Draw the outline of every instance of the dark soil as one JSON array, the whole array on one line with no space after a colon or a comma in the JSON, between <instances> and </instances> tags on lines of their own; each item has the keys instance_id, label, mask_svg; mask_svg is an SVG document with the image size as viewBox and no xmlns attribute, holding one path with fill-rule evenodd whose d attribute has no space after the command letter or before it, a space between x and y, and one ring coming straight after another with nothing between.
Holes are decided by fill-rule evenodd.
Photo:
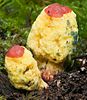
<instances>
[{"instance_id":1,"label":"dark soil","mask_svg":"<svg viewBox=\"0 0 87 100\"><path fill-rule=\"evenodd\" d=\"M5 96L6 98L6 100L22 100L22 95L18 92L19 91L15 89L11 84L7 76L8 75L6 75L2 73L0 73L0 94Z\"/></svg>"},{"instance_id":2,"label":"dark soil","mask_svg":"<svg viewBox=\"0 0 87 100\"><path fill-rule=\"evenodd\" d=\"M6 100L87 100L87 57L85 58L81 56L80 58L74 58L81 61L80 67L82 67L77 70L76 70L69 72L65 72L59 73L56 75L55 75L53 80L49 82L48 81L49 86L48 89L45 89L41 91L34 90L34 91L18 90L13 87L10 82L7 76L6 72L1 72L0 75L0 94L5 96L6 98Z\"/></svg>"},{"instance_id":3,"label":"dark soil","mask_svg":"<svg viewBox=\"0 0 87 100\"><path fill-rule=\"evenodd\" d=\"M49 82L49 87L48 89L43 91L41 95L41 100L87 100L87 69L84 68L84 66L81 70L72 72L71 73L63 72L65 73L60 73L56 75L53 81Z\"/></svg>"},{"instance_id":4,"label":"dark soil","mask_svg":"<svg viewBox=\"0 0 87 100\"><path fill-rule=\"evenodd\" d=\"M48 81L49 87L47 90L37 91L33 91L29 92L22 90L17 90L10 84L9 80L6 75L5 75L1 73L0 78L0 94L4 95L7 99L8 100L87 100L87 69L84 67L83 66L80 70L71 72L72 73L68 73L66 72L60 73L55 76L53 81L49 82Z\"/></svg>"}]
</instances>

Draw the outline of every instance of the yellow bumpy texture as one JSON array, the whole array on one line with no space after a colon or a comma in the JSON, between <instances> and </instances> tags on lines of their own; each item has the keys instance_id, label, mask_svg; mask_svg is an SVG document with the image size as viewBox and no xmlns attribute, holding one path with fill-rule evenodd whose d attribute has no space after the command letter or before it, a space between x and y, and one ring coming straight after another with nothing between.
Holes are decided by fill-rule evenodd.
<instances>
[{"instance_id":1,"label":"yellow bumpy texture","mask_svg":"<svg viewBox=\"0 0 87 100\"><path fill-rule=\"evenodd\" d=\"M41 78L41 74L37 66L37 62L35 60L32 56L31 52L29 51L25 48L23 57L17 58L11 58L6 56L5 59L5 63L6 69L8 73L8 76L11 82L14 86L15 87L19 89L19 88L28 90L39 89L46 87L47 87L47 85Z\"/></svg>"},{"instance_id":2,"label":"yellow bumpy texture","mask_svg":"<svg viewBox=\"0 0 87 100\"><path fill-rule=\"evenodd\" d=\"M39 59L43 58L47 60L55 63L59 63L63 61L66 56L72 52L73 46L74 37L70 34L73 32L78 33L78 31L76 19L76 15L73 11L69 13L62 15L64 16L60 18L56 18L48 16L44 11L45 10L43 10L40 15L39 15L34 23L33 22L32 28L30 32L28 37L27 42L28 47L30 47L35 55L38 59L41 58Z\"/></svg>"}]
</instances>

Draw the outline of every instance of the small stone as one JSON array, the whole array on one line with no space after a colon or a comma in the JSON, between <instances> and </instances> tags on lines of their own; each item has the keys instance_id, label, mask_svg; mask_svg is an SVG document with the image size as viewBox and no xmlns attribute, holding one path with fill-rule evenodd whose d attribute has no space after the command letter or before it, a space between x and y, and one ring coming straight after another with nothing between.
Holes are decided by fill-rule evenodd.
<instances>
[{"instance_id":1,"label":"small stone","mask_svg":"<svg viewBox=\"0 0 87 100\"><path fill-rule=\"evenodd\" d=\"M59 79L57 82L57 87L59 87L61 82Z\"/></svg>"},{"instance_id":2,"label":"small stone","mask_svg":"<svg viewBox=\"0 0 87 100\"><path fill-rule=\"evenodd\" d=\"M81 67L81 71L85 71L85 67Z\"/></svg>"}]
</instances>

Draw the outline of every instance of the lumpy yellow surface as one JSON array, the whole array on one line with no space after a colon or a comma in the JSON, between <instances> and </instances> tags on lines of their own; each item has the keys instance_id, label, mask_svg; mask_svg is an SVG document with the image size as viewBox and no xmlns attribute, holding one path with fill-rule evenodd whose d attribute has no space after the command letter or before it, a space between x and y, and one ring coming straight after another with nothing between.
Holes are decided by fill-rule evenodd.
<instances>
[{"instance_id":1,"label":"lumpy yellow surface","mask_svg":"<svg viewBox=\"0 0 87 100\"><path fill-rule=\"evenodd\" d=\"M33 25L28 37L27 44L32 50L35 55L38 59L40 58L44 58L55 63L57 63L62 62L65 57L72 52L73 47L73 43L74 39L72 35L71 36L71 32L78 32L77 24L76 20L76 16L74 12L73 11L69 13L62 15L64 16L60 18L56 18L48 16L44 11L44 9L39 16L37 18Z\"/></svg>"},{"instance_id":2,"label":"lumpy yellow surface","mask_svg":"<svg viewBox=\"0 0 87 100\"><path fill-rule=\"evenodd\" d=\"M5 63L6 69L8 73L8 76L11 82L16 88L20 88L28 90L37 89L43 88L47 86L47 84L41 79L41 75L39 70L37 66L37 62L35 60L32 56L31 52L29 51L25 48L24 53L24 55L22 57L16 58L7 57L6 55L5 59Z\"/></svg>"}]
</instances>

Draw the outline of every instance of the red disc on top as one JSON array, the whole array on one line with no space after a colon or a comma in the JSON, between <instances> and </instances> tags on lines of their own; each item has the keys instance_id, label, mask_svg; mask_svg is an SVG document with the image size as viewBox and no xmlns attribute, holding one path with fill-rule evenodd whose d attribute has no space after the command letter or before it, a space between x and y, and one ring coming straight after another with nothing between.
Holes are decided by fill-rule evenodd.
<instances>
[{"instance_id":1,"label":"red disc on top","mask_svg":"<svg viewBox=\"0 0 87 100\"><path fill-rule=\"evenodd\" d=\"M13 58L15 58L22 57L24 53L24 48L22 46L18 45L15 45L9 49L6 55L7 56Z\"/></svg>"},{"instance_id":2,"label":"red disc on top","mask_svg":"<svg viewBox=\"0 0 87 100\"><path fill-rule=\"evenodd\" d=\"M49 16L54 17L62 17L64 13L65 14L68 13L72 11L69 7L60 5L61 4L55 3L50 5L45 9L45 11Z\"/></svg>"}]
</instances>

